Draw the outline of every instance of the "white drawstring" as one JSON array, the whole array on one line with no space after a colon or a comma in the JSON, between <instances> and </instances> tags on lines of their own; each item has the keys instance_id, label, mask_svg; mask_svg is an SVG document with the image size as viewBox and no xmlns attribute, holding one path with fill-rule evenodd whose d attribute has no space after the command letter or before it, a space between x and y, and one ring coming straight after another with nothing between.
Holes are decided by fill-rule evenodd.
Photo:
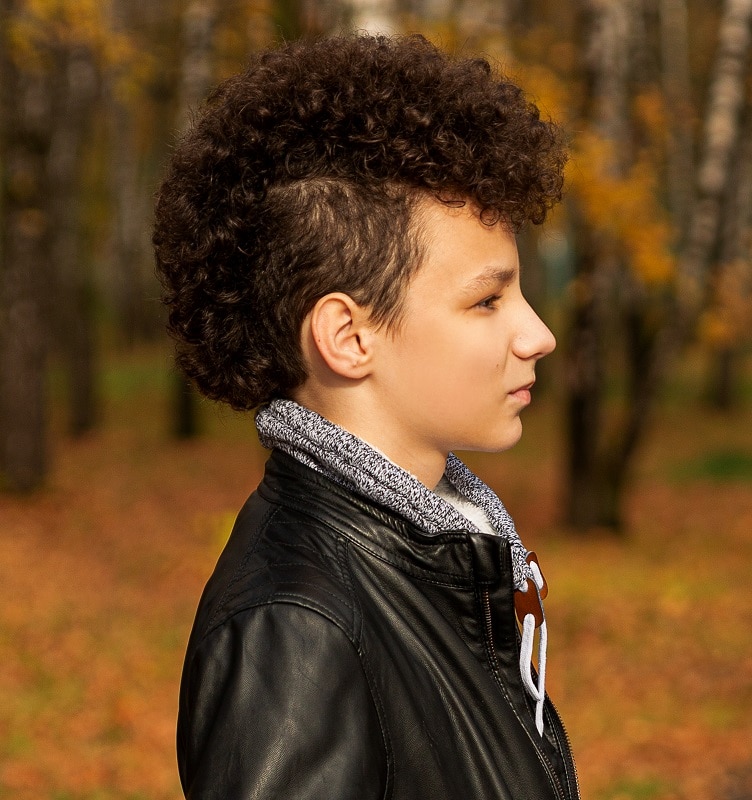
<instances>
[{"instance_id":1,"label":"white drawstring","mask_svg":"<svg viewBox=\"0 0 752 800\"><path fill-rule=\"evenodd\" d=\"M538 564L535 560L531 560L528 562L535 582L539 591L542 590L545 583L544 579Z\"/></svg>"},{"instance_id":2,"label":"white drawstring","mask_svg":"<svg viewBox=\"0 0 752 800\"><path fill-rule=\"evenodd\" d=\"M534 614L529 613L524 616L520 656L520 672L523 683L528 693L536 703L535 716L535 723L539 734L543 736L543 712L545 700L545 685L547 638L547 626L541 601L541 611L543 618L540 628L540 634L538 654L538 678L537 686L532 677L532 658L536 625ZM540 601L540 591L544 585L544 581L537 563L533 559L529 564L533 577L536 592L538 592ZM530 584L526 584L524 591L529 589Z\"/></svg>"}]
</instances>

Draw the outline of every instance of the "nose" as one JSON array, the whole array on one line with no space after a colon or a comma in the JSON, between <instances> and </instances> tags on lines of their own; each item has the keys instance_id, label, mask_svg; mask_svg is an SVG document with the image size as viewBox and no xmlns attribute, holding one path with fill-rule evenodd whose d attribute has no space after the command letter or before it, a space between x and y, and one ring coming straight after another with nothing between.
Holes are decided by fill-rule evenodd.
<instances>
[{"instance_id":1,"label":"nose","mask_svg":"<svg viewBox=\"0 0 752 800\"><path fill-rule=\"evenodd\" d=\"M519 329L514 339L513 348L516 355L522 359L533 359L537 360L553 352L556 346L556 339L551 331L527 302L523 301L524 307Z\"/></svg>"}]
</instances>

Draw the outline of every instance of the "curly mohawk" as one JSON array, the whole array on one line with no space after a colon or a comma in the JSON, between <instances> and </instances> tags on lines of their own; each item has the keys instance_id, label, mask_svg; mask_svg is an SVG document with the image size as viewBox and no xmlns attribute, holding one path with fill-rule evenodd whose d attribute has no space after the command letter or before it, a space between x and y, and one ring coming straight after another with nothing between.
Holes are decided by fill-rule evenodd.
<instances>
[{"instance_id":1,"label":"curly mohawk","mask_svg":"<svg viewBox=\"0 0 752 800\"><path fill-rule=\"evenodd\" d=\"M405 286L420 263L420 242L411 225L419 198L429 195L445 202L472 202L487 225L500 221L518 230L525 222L541 223L561 195L565 154L556 126L543 120L518 86L494 74L485 59L453 59L419 36L401 38L355 36L293 43L256 55L245 71L218 86L176 149L157 197L154 239L157 269L169 311L169 329L178 341L178 363L206 396L248 410L275 397L285 397L307 377L299 343L301 322L319 298L332 291L344 291L371 310L377 322L396 323Z\"/></svg>"}]
</instances>

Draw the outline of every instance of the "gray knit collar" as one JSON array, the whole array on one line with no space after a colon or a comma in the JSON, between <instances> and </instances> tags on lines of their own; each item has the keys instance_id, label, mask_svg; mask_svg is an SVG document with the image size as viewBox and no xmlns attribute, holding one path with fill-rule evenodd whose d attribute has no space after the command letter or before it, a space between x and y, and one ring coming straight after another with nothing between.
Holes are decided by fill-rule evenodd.
<instances>
[{"instance_id":1,"label":"gray knit collar","mask_svg":"<svg viewBox=\"0 0 752 800\"><path fill-rule=\"evenodd\" d=\"M454 506L429 489L411 474L391 461L372 446L311 410L289 400L274 400L256 413L256 424L262 446L281 450L342 486L366 497L394 511L427 533L455 530L479 531L476 525L459 512ZM483 510L496 533L508 541L511 549L514 585L520 589L532 575L526 560L527 552L517 533L511 517L496 494L451 452L446 462L445 477L463 497Z\"/></svg>"}]
</instances>

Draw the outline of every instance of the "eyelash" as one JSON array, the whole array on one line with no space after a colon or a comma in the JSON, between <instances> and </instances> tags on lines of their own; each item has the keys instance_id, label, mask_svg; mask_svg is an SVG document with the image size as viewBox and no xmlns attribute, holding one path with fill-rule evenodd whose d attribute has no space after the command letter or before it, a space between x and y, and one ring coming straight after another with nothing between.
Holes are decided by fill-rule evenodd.
<instances>
[{"instance_id":1,"label":"eyelash","mask_svg":"<svg viewBox=\"0 0 752 800\"><path fill-rule=\"evenodd\" d=\"M477 304L478 307L490 310L494 310L496 307L496 305L501 298L501 295L496 294L488 297L484 299Z\"/></svg>"}]
</instances>

